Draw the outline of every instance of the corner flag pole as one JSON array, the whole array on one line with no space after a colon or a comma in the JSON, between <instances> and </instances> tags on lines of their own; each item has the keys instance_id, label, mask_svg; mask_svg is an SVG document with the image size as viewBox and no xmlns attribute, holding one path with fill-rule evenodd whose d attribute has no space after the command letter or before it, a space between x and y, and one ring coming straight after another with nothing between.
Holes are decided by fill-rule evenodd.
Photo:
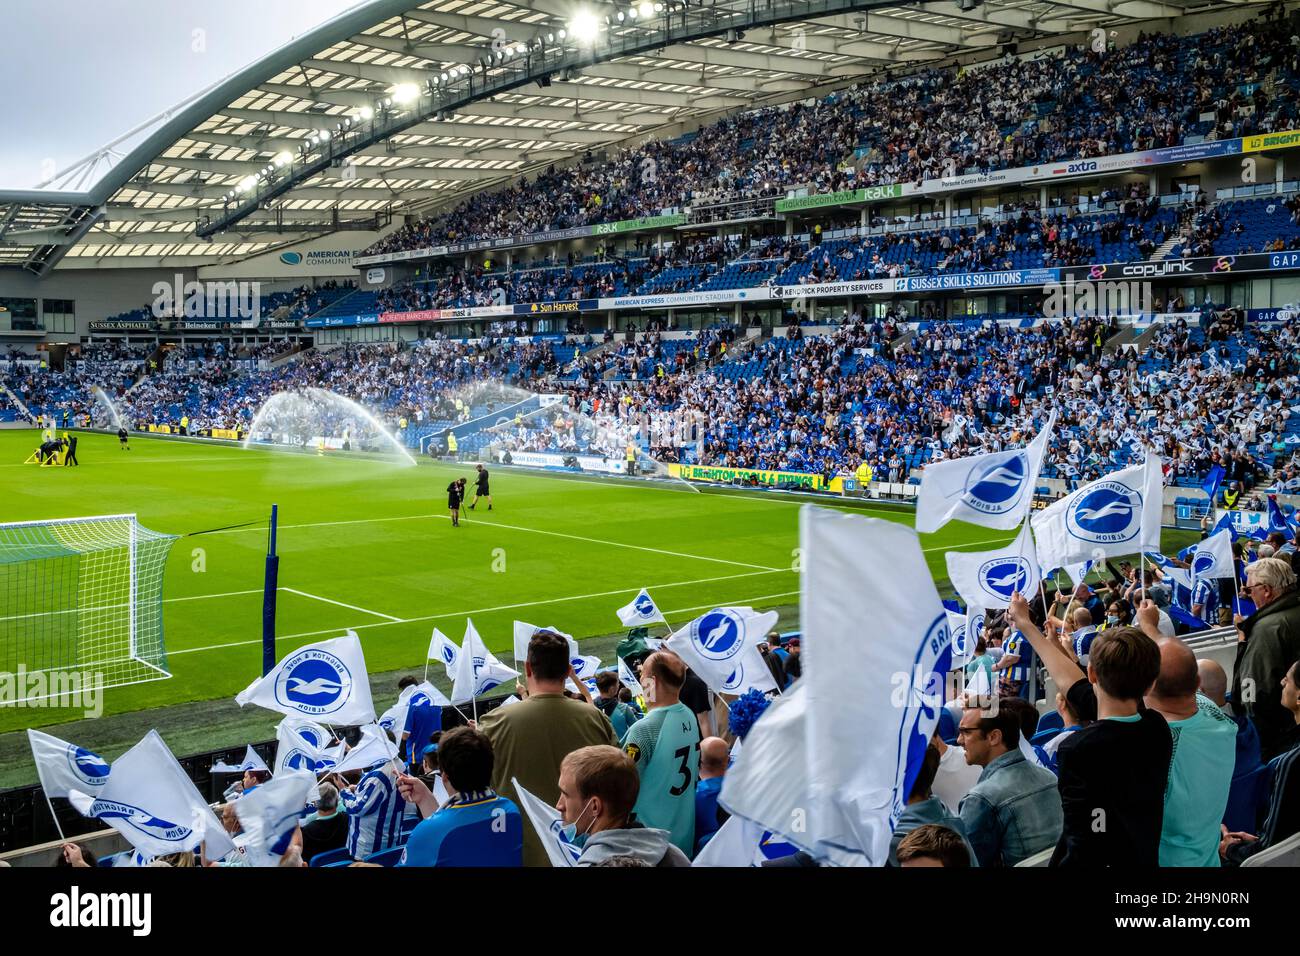
<instances>
[{"instance_id":1,"label":"corner flag pole","mask_svg":"<svg viewBox=\"0 0 1300 956\"><path fill-rule=\"evenodd\" d=\"M277 539L278 505L273 504L271 510L268 547L265 568L263 608L263 677L274 668L276 661L275 630L276 610L276 601L278 590L278 568Z\"/></svg>"}]
</instances>

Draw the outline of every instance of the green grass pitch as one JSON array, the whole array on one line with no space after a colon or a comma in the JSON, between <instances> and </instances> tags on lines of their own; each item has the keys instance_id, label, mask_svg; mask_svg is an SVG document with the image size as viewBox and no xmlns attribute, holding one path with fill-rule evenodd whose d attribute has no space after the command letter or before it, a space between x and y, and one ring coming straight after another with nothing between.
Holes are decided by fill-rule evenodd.
<instances>
[{"instance_id":1,"label":"green grass pitch","mask_svg":"<svg viewBox=\"0 0 1300 956\"><path fill-rule=\"evenodd\" d=\"M711 488L700 494L681 484L579 478L495 468L491 477L495 509L469 512L459 528L450 527L444 488L454 476L472 476L474 466L427 462L405 467L374 461L134 437L127 453L111 435L81 435L78 468L44 468L20 464L38 442L35 431L0 431L0 522L133 512L152 529L183 535L253 521L253 527L183 537L173 546L165 578L165 639L172 679L105 691L105 716L232 696L260 674L263 558L270 505L280 505L277 658L300 645L357 630L372 674L406 668L420 669L435 625L459 643L468 615L489 646L510 664L513 620L558 627L581 639L614 634L621 629L613 611L646 586L675 627L716 605L797 608L799 577L794 568L800 499L766 493L739 494ZM992 548L1014 535L956 523L920 541L936 579L946 594L945 550ZM81 713L54 709L1 708L0 733L78 719ZM852 510L911 524L912 511L883 505Z\"/></svg>"}]
</instances>

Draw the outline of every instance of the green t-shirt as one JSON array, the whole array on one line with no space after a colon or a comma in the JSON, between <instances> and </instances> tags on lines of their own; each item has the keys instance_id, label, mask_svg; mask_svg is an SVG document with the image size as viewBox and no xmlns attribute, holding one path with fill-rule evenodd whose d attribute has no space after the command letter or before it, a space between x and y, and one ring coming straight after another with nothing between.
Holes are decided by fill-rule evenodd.
<instances>
[{"instance_id":1,"label":"green t-shirt","mask_svg":"<svg viewBox=\"0 0 1300 956\"><path fill-rule=\"evenodd\" d=\"M1220 825L1227 803L1235 764L1237 725L1206 697L1198 693L1198 712L1188 719L1168 722L1173 738L1173 753L1166 792L1159 855L1159 866L1181 867L1185 866L1216 867L1220 865L1219 853Z\"/></svg>"},{"instance_id":2,"label":"green t-shirt","mask_svg":"<svg viewBox=\"0 0 1300 956\"><path fill-rule=\"evenodd\" d=\"M640 778L640 789L634 811L638 820L645 826L669 831L671 842L689 856L693 856L695 837L695 787L698 777L700 735L696 717L687 705L679 702L670 706L655 708L629 728L622 741L623 748L635 762Z\"/></svg>"}]
</instances>

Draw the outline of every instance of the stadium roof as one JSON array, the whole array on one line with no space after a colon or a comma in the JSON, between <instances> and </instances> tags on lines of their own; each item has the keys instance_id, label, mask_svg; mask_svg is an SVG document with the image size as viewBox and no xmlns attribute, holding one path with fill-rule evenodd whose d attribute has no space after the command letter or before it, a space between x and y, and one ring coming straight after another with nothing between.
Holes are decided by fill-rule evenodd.
<instances>
[{"instance_id":1,"label":"stadium roof","mask_svg":"<svg viewBox=\"0 0 1300 956\"><path fill-rule=\"evenodd\" d=\"M1011 42L1241 5L1219 0L959 0L901 5L880 0L666 0L656 3L598 0L369 0L314 29L151 122L145 138L87 190L80 184L116 156L112 144L33 191L0 191L0 265L19 266L42 275L60 261L130 260L134 264L229 261L340 229L374 228L392 215L426 208L574 157L649 135L672 132L737 109L824 90L890 66L905 66ZM453 98L455 109L422 115L420 106L438 95L430 81L446 75L480 85ZM204 240L195 233L198 221L227 214L233 204L250 203L228 228ZM684 33L654 33L658 24L687 15L708 18ZM582 61L578 68L523 71L540 48L538 64ZM379 140L357 134L377 126L376 107L392 132ZM327 163L299 162L333 137ZM258 200L267 182L279 184L273 198Z\"/></svg>"}]
</instances>

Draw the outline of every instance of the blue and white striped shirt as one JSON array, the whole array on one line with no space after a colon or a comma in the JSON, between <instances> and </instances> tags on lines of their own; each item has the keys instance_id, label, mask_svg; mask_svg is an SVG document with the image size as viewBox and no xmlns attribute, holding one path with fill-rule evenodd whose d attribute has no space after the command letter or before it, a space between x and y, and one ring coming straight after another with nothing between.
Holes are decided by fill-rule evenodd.
<instances>
[{"instance_id":1,"label":"blue and white striped shirt","mask_svg":"<svg viewBox=\"0 0 1300 956\"><path fill-rule=\"evenodd\" d=\"M362 859L371 854L397 845L406 805L395 784L384 768L367 771L354 790L340 791L340 807L349 816L349 829L346 847L353 859Z\"/></svg>"}]
</instances>

